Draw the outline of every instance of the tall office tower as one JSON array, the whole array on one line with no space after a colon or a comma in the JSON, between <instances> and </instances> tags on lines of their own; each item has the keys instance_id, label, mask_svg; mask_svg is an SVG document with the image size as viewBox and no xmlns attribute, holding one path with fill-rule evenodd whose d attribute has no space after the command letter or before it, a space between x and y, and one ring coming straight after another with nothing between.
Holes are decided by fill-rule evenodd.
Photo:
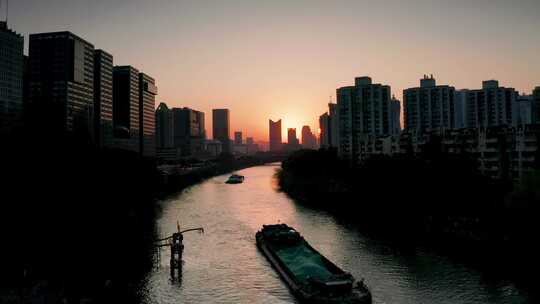
<instances>
[{"instance_id":1,"label":"tall office tower","mask_svg":"<svg viewBox=\"0 0 540 304\"><path fill-rule=\"evenodd\" d=\"M212 116L213 122L213 140L219 140L222 144L222 152L227 153L232 153L230 142L230 114L228 109L213 109Z\"/></svg>"},{"instance_id":2,"label":"tall office tower","mask_svg":"<svg viewBox=\"0 0 540 304\"><path fill-rule=\"evenodd\" d=\"M367 137L390 135L390 121L391 115L390 110L390 86L379 84L373 84L370 77L359 77L355 79L355 86L350 86L338 88L336 93L339 116L339 137L338 154L342 157L349 160L352 164L356 163L360 160L362 148Z\"/></svg>"},{"instance_id":3,"label":"tall office tower","mask_svg":"<svg viewBox=\"0 0 540 304\"><path fill-rule=\"evenodd\" d=\"M466 106L468 90L464 89L465 90L456 90L454 93L454 128L457 129L461 129L466 128Z\"/></svg>"},{"instance_id":4,"label":"tall office tower","mask_svg":"<svg viewBox=\"0 0 540 304\"><path fill-rule=\"evenodd\" d=\"M20 122L23 105L23 82L24 60L23 50L24 48L24 39L22 35L18 34L7 27L7 23L0 20L0 113L0 134L7 133Z\"/></svg>"},{"instance_id":5,"label":"tall office tower","mask_svg":"<svg viewBox=\"0 0 540 304\"><path fill-rule=\"evenodd\" d=\"M204 113L185 107L183 108L172 108L173 132L173 143L174 147L179 148L183 156L191 156L201 152L204 148L205 133L204 124Z\"/></svg>"},{"instance_id":6,"label":"tall office tower","mask_svg":"<svg viewBox=\"0 0 540 304\"><path fill-rule=\"evenodd\" d=\"M532 123L535 124L540 124L540 86L538 86L533 90L532 113Z\"/></svg>"},{"instance_id":7,"label":"tall office tower","mask_svg":"<svg viewBox=\"0 0 540 304\"><path fill-rule=\"evenodd\" d=\"M390 121L391 125L390 130L392 135L399 135L401 132L401 123L400 119L401 113L401 105L399 100L398 100L393 96L391 100L391 117Z\"/></svg>"},{"instance_id":8,"label":"tall office tower","mask_svg":"<svg viewBox=\"0 0 540 304\"><path fill-rule=\"evenodd\" d=\"M93 139L94 65L94 49L93 45L70 32L53 32L53 33L30 34L29 45L30 75L29 108L32 122L37 124L42 131L44 127L53 132L61 132L65 131L72 132L80 139L89 140Z\"/></svg>"},{"instance_id":9,"label":"tall office tower","mask_svg":"<svg viewBox=\"0 0 540 304\"><path fill-rule=\"evenodd\" d=\"M410 88L403 91L404 101L404 113L405 129L409 132L415 132L419 134L432 131L441 132L445 130L454 128L454 98L455 88L447 85L436 85L436 80L431 76L424 75L424 78L420 80L420 87Z\"/></svg>"},{"instance_id":10,"label":"tall office tower","mask_svg":"<svg viewBox=\"0 0 540 304\"><path fill-rule=\"evenodd\" d=\"M157 94L157 89L154 78L153 78L148 75L143 73L139 73L139 132L140 153L144 156L152 157L156 155L155 132L155 97Z\"/></svg>"},{"instance_id":11,"label":"tall office tower","mask_svg":"<svg viewBox=\"0 0 540 304\"><path fill-rule=\"evenodd\" d=\"M172 112L165 103L161 102L155 112L156 130L156 149L165 149L173 147L173 121Z\"/></svg>"},{"instance_id":12,"label":"tall office tower","mask_svg":"<svg viewBox=\"0 0 540 304\"><path fill-rule=\"evenodd\" d=\"M275 122L271 120L269 120L269 143L270 147L269 148L270 152L278 152L282 151L282 136L281 119Z\"/></svg>"},{"instance_id":13,"label":"tall office tower","mask_svg":"<svg viewBox=\"0 0 540 304\"><path fill-rule=\"evenodd\" d=\"M115 66L113 69L113 121L116 138L121 138L127 142L124 146L125 149L140 152L139 133L140 124L139 121L139 71L131 66Z\"/></svg>"},{"instance_id":14,"label":"tall office tower","mask_svg":"<svg viewBox=\"0 0 540 304\"><path fill-rule=\"evenodd\" d=\"M320 131L319 136L319 144L321 148L329 148L330 146L330 118L327 112L326 112L319 116L319 127Z\"/></svg>"},{"instance_id":15,"label":"tall office tower","mask_svg":"<svg viewBox=\"0 0 540 304\"><path fill-rule=\"evenodd\" d=\"M500 87L498 81L494 80L490 80L482 82L482 89L476 90L471 90L467 93L466 120L466 126L469 128L482 128L498 126L511 126L512 122L512 107L517 97L517 93L514 88L510 88Z\"/></svg>"},{"instance_id":16,"label":"tall office tower","mask_svg":"<svg viewBox=\"0 0 540 304\"><path fill-rule=\"evenodd\" d=\"M288 128L288 142L287 142L289 146L293 147L293 146L295 147L299 145L299 141L296 135L296 129L294 128Z\"/></svg>"},{"instance_id":17,"label":"tall office tower","mask_svg":"<svg viewBox=\"0 0 540 304\"><path fill-rule=\"evenodd\" d=\"M113 131L113 56L102 50L95 50L94 53L94 129L95 143L101 147L109 147L112 145Z\"/></svg>"},{"instance_id":18,"label":"tall office tower","mask_svg":"<svg viewBox=\"0 0 540 304\"><path fill-rule=\"evenodd\" d=\"M329 122L329 126L330 130L329 135L330 136L329 141L329 146L333 148L337 148L339 144L339 116L338 105L333 103L329 103L329 113L328 111L330 121Z\"/></svg>"},{"instance_id":19,"label":"tall office tower","mask_svg":"<svg viewBox=\"0 0 540 304\"><path fill-rule=\"evenodd\" d=\"M243 143L242 132L240 131L236 131L234 134L234 144L237 145L241 145Z\"/></svg>"}]
</instances>

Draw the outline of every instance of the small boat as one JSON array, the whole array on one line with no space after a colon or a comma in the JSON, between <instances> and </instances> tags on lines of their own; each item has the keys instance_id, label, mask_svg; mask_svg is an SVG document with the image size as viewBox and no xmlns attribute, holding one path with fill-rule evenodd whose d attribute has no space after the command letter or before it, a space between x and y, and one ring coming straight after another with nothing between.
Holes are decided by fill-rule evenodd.
<instances>
[{"instance_id":1,"label":"small boat","mask_svg":"<svg viewBox=\"0 0 540 304\"><path fill-rule=\"evenodd\" d=\"M342 270L312 247L297 231L285 224L263 225L262 229L256 233L256 242L258 247L301 303L339 303L372 304L371 293L363 281L356 281L352 275Z\"/></svg>"},{"instance_id":2,"label":"small boat","mask_svg":"<svg viewBox=\"0 0 540 304\"><path fill-rule=\"evenodd\" d=\"M243 183L244 179L244 176L235 174L232 174L226 182L228 184L234 184Z\"/></svg>"}]
</instances>

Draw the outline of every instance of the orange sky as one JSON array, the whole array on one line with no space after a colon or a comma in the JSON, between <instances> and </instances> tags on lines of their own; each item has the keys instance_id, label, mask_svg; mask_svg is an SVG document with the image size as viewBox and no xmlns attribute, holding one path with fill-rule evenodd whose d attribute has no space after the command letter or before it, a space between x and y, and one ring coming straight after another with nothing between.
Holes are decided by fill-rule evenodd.
<instances>
[{"instance_id":1,"label":"orange sky","mask_svg":"<svg viewBox=\"0 0 540 304\"><path fill-rule=\"evenodd\" d=\"M211 136L211 108L229 108L231 112L231 136L236 129L257 139L268 140L268 119L283 119L284 139L287 127L296 127L298 135L304 123L317 130L318 116L323 113L330 98L335 101L335 88L353 83L356 76L369 75L375 81L390 85L394 94L401 100L403 88L417 86L422 74L434 74L438 83L453 85L457 88L479 88L484 79L498 79L501 85L514 87L520 91L530 92L535 85L540 85L540 0L456 0L452 1L424 0L339 1L297 0L254 1L242 0L217 1L143 0L61 0L41 1L19 0L10 5L10 26L24 34L49 31L70 30L114 55L114 63L119 65L130 64L156 78L159 91L156 103L165 102L171 107L186 106L206 112L207 132Z\"/></svg>"}]
</instances>

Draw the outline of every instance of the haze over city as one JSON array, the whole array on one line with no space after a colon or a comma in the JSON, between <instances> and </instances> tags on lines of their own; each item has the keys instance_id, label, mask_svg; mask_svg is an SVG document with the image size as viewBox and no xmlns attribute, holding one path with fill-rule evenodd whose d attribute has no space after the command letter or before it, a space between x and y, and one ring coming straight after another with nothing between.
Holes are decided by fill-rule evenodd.
<instances>
[{"instance_id":1,"label":"haze over city","mask_svg":"<svg viewBox=\"0 0 540 304\"><path fill-rule=\"evenodd\" d=\"M315 132L318 127L318 116L326 110L329 100L335 101L335 89L349 84L358 75L369 75L376 82L390 85L395 96L401 101L403 88L418 86L418 79L427 73L436 76L437 83L453 85L457 88L478 88L485 79L497 79L504 86L529 93L540 78L540 36L537 31L540 27L540 2L533 0L507 1L500 0L454 1L252 1L94 1L66 0L40 1L18 0L10 3L9 24L25 37L25 50L29 33L69 30L115 54L115 65L133 64L158 79L159 95L156 102L165 102L172 107L191 107L210 114L212 108L229 108L231 112L231 130L242 130L245 136L253 136L257 140L268 140L268 119L283 119L283 138L288 127L300 128L309 124ZM208 118L205 125L210 137L212 129Z\"/></svg>"}]
</instances>

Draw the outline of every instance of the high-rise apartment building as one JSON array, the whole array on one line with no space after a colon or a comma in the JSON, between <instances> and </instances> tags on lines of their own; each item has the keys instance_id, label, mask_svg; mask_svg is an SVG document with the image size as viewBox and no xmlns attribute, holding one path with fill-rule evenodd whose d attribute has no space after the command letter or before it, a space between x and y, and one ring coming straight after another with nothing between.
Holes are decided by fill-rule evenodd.
<instances>
[{"instance_id":1,"label":"high-rise apartment building","mask_svg":"<svg viewBox=\"0 0 540 304\"><path fill-rule=\"evenodd\" d=\"M498 126L512 126L512 109L518 95L514 88L510 88L500 87L498 81L494 80L483 81L482 89L468 91L466 103L466 127L471 128L482 128Z\"/></svg>"},{"instance_id":2,"label":"high-rise apartment building","mask_svg":"<svg viewBox=\"0 0 540 304\"><path fill-rule=\"evenodd\" d=\"M379 84L373 84L370 77L359 77L355 79L355 85L346 87L338 88L336 93L339 113L339 137L338 154L347 159L352 163L356 163L360 160L363 142L367 136L381 136L390 135L391 131L391 127L390 86Z\"/></svg>"},{"instance_id":3,"label":"high-rise apartment building","mask_svg":"<svg viewBox=\"0 0 540 304\"><path fill-rule=\"evenodd\" d=\"M406 131L421 134L427 132L441 132L445 130L453 129L455 121L454 114L454 98L455 88L447 85L436 85L436 80L431 76L426 75L420 81L420 87L410 88L403 91L404 101L404 118Z\"/></svg>"}]
</instances>

